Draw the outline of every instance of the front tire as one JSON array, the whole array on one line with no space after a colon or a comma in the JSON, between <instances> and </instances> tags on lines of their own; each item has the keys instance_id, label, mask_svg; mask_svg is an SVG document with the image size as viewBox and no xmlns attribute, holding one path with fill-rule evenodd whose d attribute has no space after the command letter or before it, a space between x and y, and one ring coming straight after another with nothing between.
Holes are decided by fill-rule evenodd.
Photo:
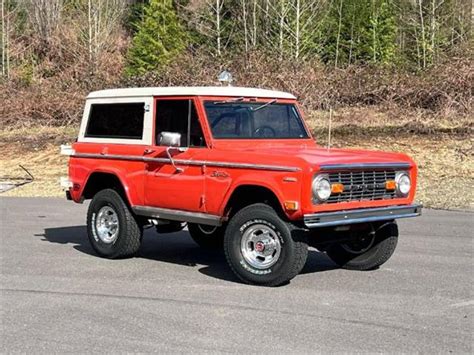
<instances>
[{"instance_id":1,"label":"front tire","mask_svg":"<svg viewBox=\"0 0 474 355\"><path fill-rule=\"evenodd\" d=\"M299 235L298 230L278 216L274 209L267 205L259 203L245 207L234 215L227 226L224 238L224 247L226 258L233 272L243 281L250 284L269 286L277 286L288 282L301 271L306 261L308 250L308 246Z\"/></svg>"},{"instance_id":2,"label":"front tire","mask_svg":"<svg viewBox=\"0 0 474 355\"><path fill-rule=\"evenodd\" d=\"M358 270L363 271L376 269L387 261L393 254L396 248L398 237L398 228L396 222L388 222L380 226L372 227L369 231L365 231L363 235L355 241L336 244L330 246L326 251L327 255L337 264L342 268L352 270Z\"/></svg>"},{"instance_id":3,"label":"front tire","mask_svg":"<svg viewBox=\"0 0 474 355\"><path fill-rule=\"evenodd\" d=\"M93 198L88 209L87 220L87 228L89 240L93 248L99 256L107 258L122 258L134 255L138 250L140 246L142 235L142 230L129 208L122 198L115 190L109 189L104 189L96 194Z\"/></svg>"}]
</instances>

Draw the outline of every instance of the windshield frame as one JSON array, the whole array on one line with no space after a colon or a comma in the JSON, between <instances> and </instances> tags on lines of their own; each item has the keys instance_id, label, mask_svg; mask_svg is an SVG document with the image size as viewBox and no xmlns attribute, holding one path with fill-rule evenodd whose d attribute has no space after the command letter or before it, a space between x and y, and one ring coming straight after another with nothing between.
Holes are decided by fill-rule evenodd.
<instances>
[{"instance_id":1,"label":"windshield frame","mask_svg":"<svg viewBox=\"0 0 474 355\"><path fill-rule=\"evenodd\" d=\"M206 107L205 108L206 103L212 103L229 101L229 105L234 103L230 101L236 97L216 97L201 97L201 104L203 117L209 133L213 140L220 141L256 141L261 142L294 141L299 142L313 140L312 135L304 119L304 117L296 100L292 99L266 98L254 98L246 97L242 100L236 101L235 104L269 105L265 107L273 105L282 105L280 104L292 105L303 131L307 135L304 137L216 137L212 131L211 124L208 117Z\"/></svg>"}]
</instances>

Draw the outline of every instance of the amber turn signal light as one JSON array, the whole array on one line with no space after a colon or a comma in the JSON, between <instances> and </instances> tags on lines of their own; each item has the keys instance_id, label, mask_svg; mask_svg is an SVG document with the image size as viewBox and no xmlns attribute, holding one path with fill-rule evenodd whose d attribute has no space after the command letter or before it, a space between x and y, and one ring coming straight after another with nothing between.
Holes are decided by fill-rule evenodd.
<instances>
[{"instance_id":1,"label":"amber turn signal light","mask_svg":"<svg viewBox=\"0 0 474 355\"><path fill-rule=\"evenodd\" d=\"M336 183L331 185L331 193L337 194L338 193L342 193L344 190L344 185L340 183Z\"/></svg>"},{"instance_id":2,"label":"amber turn signal light","mask_svg":"<svg viewBox=\"0 0 474 355\"><path fill-rule=\"evenodd\" d=\"M285 210L290 211L294 211L298 210L298 202L296 201L286 201L284 202Z\"/></svg>"},{"instance_id":3,"label":"amber turn signal light","mask_svg":"<svg viewBox=\"0 0 474 355\"><path fill-rule=\"evenodd\" d=\"M386 181L385 186L386 190L395 190L396 188L396 182L393 180L388 180L390 181Z\"/></svg>"}]
</instances>

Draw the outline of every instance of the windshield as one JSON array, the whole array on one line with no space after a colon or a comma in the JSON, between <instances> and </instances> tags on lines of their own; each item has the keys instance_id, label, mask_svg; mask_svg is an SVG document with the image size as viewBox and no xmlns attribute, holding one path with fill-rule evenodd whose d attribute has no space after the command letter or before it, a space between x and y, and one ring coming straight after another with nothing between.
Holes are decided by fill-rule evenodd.
<instances>
[{"instance_id":1,"label":"windshield","mask_svg":"<svg viewBox=\"0 0 474 355\"><path fill-rule=\"evenodd\" d=\"M204 104L210 127L214 138L219 139L294 139L309 138L294 104L290 104L276 103L274 100L269 102L254 102L250 103L246 102L219 101L215 102L207 100Z\"/></svg>"}]
</instances>

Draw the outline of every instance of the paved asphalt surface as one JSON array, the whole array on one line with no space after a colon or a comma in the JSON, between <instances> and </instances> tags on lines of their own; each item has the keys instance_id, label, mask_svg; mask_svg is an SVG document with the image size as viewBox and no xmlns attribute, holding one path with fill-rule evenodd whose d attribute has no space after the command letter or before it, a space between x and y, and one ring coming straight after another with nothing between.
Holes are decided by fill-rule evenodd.
<instances>
[{"instance_id":1,"label":"paved asphalt surface","mask_svg":"<svg viewBox=\"0 0 474 355\"><path fill-rule=\"evenodd\" d=\"M399 221L401 235L396 253L380 270L368 272L339 270L324 254L311 250L304 271L288 285L277 288L254 287L240 284L229 270L222 254L201 251L185 232L159 236L148 229L138 257L126 260L107 260L96 257L88 243L84 224L87 205L78 205L59 199L31 198L0 198L1 211L1 321L0 352L75 352L267 352L293 353L300 352L435 352L473 353L473 213L426 210L421 218Z\"/></svg>"}]
</instances>

